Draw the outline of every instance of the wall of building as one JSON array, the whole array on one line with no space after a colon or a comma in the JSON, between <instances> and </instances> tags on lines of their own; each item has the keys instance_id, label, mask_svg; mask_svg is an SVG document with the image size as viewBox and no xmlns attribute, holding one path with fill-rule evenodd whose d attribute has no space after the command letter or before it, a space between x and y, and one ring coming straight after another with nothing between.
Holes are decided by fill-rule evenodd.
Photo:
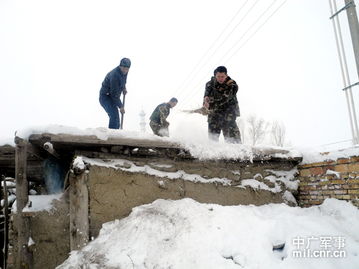
<instances>
[{"instance_id":1,"label":"wall of building","mask_svg":"<svg viewBox=\"0 0 359 269\"><path fill-rule=\"evenodd\" d=\"M285 192L296 192L296 188L288 188L288 184L297 184L294 174L296 173L296 162L281 160L258 161L256 162L222 161L175 160L152 158L133 158L129 157L120 162L113 160L92 160L88 158L84 161L87 168L85 172L89 203L89 238L95 238L98 234L103 223L126 217L134 207L152 202L157 199L180 199L188 197L203 203L214 203L224 205L252 204L257 205L272 203L291 203L285 199ZM70 250L70 242L69 197L65 194L60 201L56 201L52 211L41 211L30 213L30 229L31 237L35 244L31 248L34 259L34 268L53 268L63 262L67 257ZM16 220L12 226L12 254L9 259L9 264L15 265L16 261ZM242 184L249 181L250 185Z\"/></svg>"},{"instance_id":2,"label":"wall of building","mask_svg":"<svg viewBox=\"0 0 359 269\"><path fill-rule=\"evenodd\" d=\"M298 202L300 206L307 207L320 204L327 198L334 198L342 200L350 201L359 206L359 156L354 156L352 157L339 159L301 165L298 166L300 184L299 182L299 189Z\"/></svg>"}]
</instances>

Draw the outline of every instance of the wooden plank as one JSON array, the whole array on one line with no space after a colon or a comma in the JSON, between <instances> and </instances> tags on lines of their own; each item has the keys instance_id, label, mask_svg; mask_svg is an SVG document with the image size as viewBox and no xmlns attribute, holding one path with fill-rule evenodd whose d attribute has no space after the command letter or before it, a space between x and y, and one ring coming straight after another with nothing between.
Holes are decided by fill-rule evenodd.
<instances>
[{"instance_id":1,"label":"wooden plank","mask_svg":"<svg viewBox=\"0 0 359 269\"><path fill-rule=\"evenodd\" d=\"M88 194L88 190L86 182L87 180L87 173L82 172L80 175L76 175L73 173L70 174L69 182L70 182L69 194L70 204L70 247L71 251L80 249L88 243L89 239L89 218L88 209L89 203Z\"/></svg>"},{"instance_id":2,"label":"wooden plank","mask_svg":"<svg viewBox=\"0 0 359 269\"><path fill-rule=\"evenodd\" d=\"M17 207L17 213L18 222L17 220L18 242L18 251L17 268L33 268L33 256L28 246L30 235L30 219L22 216L22 211L28 202L28 184L26 170L27 172L27 148L28 144L27 141L19 139L17 142L15 153L15 164L16 186L16 193L17 199L16 203Z\"/></svg>"},{"instance_id":3,"label":"wooden plank","mask_svg":"<svg viewBox=\"0 0 359 269\"><path fill-rule=\"evenodd\" d=\"M7 182L5 176L2 176L2 181L4 185L3 188L3 196L4 204L3 208L4 222L4 230L3 243L3 247L2 251L3 253L3 257L2 268L6 268L7 264L8 248L8 226L9 228L8 222L9 224L8 215L8 193Z\"/></svg>"}]
</instances>

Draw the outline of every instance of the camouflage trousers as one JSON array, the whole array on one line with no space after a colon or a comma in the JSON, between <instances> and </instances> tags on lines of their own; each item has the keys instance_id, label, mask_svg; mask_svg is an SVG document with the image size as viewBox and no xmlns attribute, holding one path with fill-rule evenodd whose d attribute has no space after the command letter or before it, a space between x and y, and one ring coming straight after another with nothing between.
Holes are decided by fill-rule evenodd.
<instances>
[{"instance_id":1,"label":"camouflage trousers","mask_svg":"<svg viewBox=\"0 0 359 269\"><path fill-rule=\"evenodd\" d=\"M149 124L154 134L162 137L166 136L167 138L169 135L169 133L168 126L164 126L153 121L150 121L150 124Z\"/></svg>"},{"instance_id":2,"label":"camouflage trousers","mask_svg":"<svg viewBox=\"0 0 359 269\"><path fill-rule=\"evenodd\" d=\"M241 138L240 131L236 122L237 117L235 113L210 113L208 116L208 129L209 137L211 140L218 141L221 131L223 132L223 135L226 142L231 143L241 143Z\"/></svg>"}]
</instances>

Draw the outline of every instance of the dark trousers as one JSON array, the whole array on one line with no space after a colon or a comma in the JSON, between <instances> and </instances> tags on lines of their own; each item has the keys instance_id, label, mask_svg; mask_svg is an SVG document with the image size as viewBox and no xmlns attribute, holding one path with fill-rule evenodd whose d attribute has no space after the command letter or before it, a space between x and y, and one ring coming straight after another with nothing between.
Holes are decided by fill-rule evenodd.
<instances>
[{"instance_id":1,"label":"dark trousers","mask_svg":"<svg viewBox=\"0 0 359 269\"><path fill-rule=\"evenodd\" d=\"M106 95L100 95L100 96L99 100L101 105L105 110L109 117L109 123L108 128L113 129L119 129L120 125L120 121L119 112L118 108L110 97Z\"/></svg>"},{"instance_id":2,"label":"dark trousers","mask_svg":"<svg viewBox=\"0 0 359 269\"><path fill-rule=\"evenodd\" d=\"M226 142L231 143L241 143L240 132L240 131L236 122L236 118L237 116L233 113L214 113L208 115L208 128L209 138L215 141L218 141L221 131L223 132L223 135Z\"/></svg>"},{"instance_id":3,"label":"dark trousers","mask_svg":"<svg viewBox=\"0 0 359 269\"><path fill-rule=\"evenodd\" d=\"M154 134L162 137L164 136L168 137L169 135L169 133L168 126L163 126L160 124L153 121L150 121L150 126Z\"/></svg>"}]
</instances>

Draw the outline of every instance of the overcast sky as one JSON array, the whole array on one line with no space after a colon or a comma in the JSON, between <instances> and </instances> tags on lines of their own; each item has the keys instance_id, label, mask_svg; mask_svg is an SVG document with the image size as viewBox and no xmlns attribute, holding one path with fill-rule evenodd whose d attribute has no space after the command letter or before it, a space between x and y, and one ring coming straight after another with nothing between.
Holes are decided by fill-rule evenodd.
<instances>
[{"instance_id":1,"label":"overcast sky","mask_svg":"<svg viewBox=\"0 0 359 269\"><path fill-rule=\"evenodd\" d=\"M351 139L349 120L332 26L330 16L329 2L325 0L230 0L216 1L212 0L150 1L141 0L127 1L38 1L0 0L0 101L1 128L0 139L12 137L15 131L35 125L59 124L84 128L108 127L108 117L97 100L102 81L107 73L119 64L122 57L128 57L133 61L128 77L126 103L125 130L139 130L139 114L142 108L146 113L146 121L156 106L174 96L179 99L179 104L172 112L199 107L202 102L204 87L218 65L226 65L230 76L239 84L238 96L242 116L255 114L269 121L278 120L283 122L287 130L287 139L296 146L316 146ZM352 59L352 50L350 46L347 52L352 75L352 84L358 80ZM344 37L348 38L345 13L342 13ZM357 109L359 105L359 89L354 88ZM344 5L344 1L338 0L338 9Z\"/></svg>"}]
</instances>

